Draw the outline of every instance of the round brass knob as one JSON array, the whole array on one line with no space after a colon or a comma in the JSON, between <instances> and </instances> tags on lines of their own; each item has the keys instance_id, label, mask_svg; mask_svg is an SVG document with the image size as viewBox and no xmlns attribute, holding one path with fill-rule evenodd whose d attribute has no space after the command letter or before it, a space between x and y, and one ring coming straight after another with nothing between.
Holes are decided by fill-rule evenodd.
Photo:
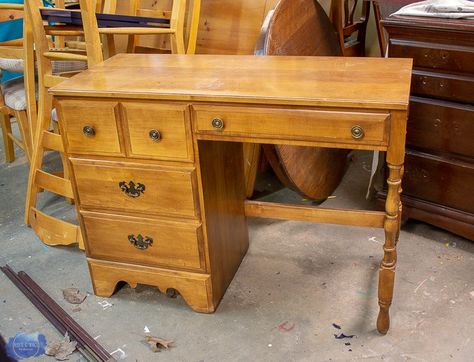
<instances>
[{"instance_id":1,"label":"round brass knob","mask_svg":"<svg viewBox=\"0 0 474 362\"><path fill-rule=\"evenodd\" d=\"M93 127L88 125L83 127L83 134L88 137L92 137L95 136L95 131Z\"/></svg>"},{"instance_id":2,"label":"round brass knob","mask_svg":"<svg viewBox=\"0 0 474 362\"><path fill-rule=\"evenodd\" d=\"M223 129L224 128L224 124L223 120L219 118L214 118L211 123L213 128L219 129Z\"/></svg>"},{"instance_id":3,"label":"round brass knob","mask_svg":"<svg viewBox=\"0 0 474 362\"><path fill-rule=\"evenodd\" d=\"M355 125L357 126L353 126L351 130L351 134L354 139L361 139L363 138L365 134L363 129L361 126Z\"/></svg>"},{"instance_id":4,"label":"round brass knob","mask_svg":"<svg viewBox=\"0 0 474 362\"><path fill-rule=\"evenodd\" d=\"M157 130L154 129L149 131L149 136L152 141L157 142L161 140L161 133Z\"/></svg>"}]
</instances>

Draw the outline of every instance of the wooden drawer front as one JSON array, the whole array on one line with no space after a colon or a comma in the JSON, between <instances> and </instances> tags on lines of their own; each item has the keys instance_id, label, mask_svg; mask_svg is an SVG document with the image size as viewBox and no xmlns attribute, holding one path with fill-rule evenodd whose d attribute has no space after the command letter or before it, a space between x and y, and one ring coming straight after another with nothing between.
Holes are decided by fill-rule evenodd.
<instances>
[{"instance_id":1,"label":"wooden drawer front","mask_svg":"<svg viewBox=\"0 0 474 362\"><path fill-rule=\"evenodd\" d=\"M414 70L412 80L412 94L422 96L427 96L437 98L474 104L474 77L444 73L438 73L418 70Z\"/></svg>"},{"instance_id":2,"label":"wooden drawer front","mask_svg":"<svg viewBox=\"0 0 474 362\"><path fill-rule=\"evenodd\" d=\"M382 113L335 112L326 110L287 110L256 108L195 106L195 115L197 132L203 134L207 133L240 136L250 136L277 139L283 134L287 137L292 137L297 140L331 142L336 141L353 144L387 145L387 138L388 114ZM364 134L363 138L357 139L352 136L352 129L357 126L362 127ZM215 119L223 120L223 128L217 129L212 125Z\"/></svg>"},{"instance_id":3,"label":"wooden drawer front","mask_svg":"<svg viewBox=\"0 0 474 362\"><path fill-rule=\"evenodd\" d=\"M405 165L405 172L403 180L403 193L417 198L468 212L474 213L474 195L473 191L474 179L474 162L471 164L453 159L447 159L407 150Z\"/></svg>"},{"instance_id":4,"label":"wooden drawer front","mask_svg":"<svg viewBox=\"0 0 474 362\"><path fill-rule=\"evenodd\" d=\"M182 268L201 269L200 247L202 238L200 225L158 220L151 220L104 215L93 213L82 213L84 223L86 231L86 243L88 257L135 263L142 265L159 265Z\"/></svg>"},{"instance_id":5,"label":"wooden drawer front","mask_svg":"<svg viewBox=\"0 0 474 362\"><path fill-rule=\"evenodd\" d=\"M130 147L130 156L145 158L154 158L168 160L193 160L192 141L192 136L190 130L190 121L186 111L187 107L183 105L155 104L149 103L131 103L123 102L124 118L127 125Z\"/></svg>"},{"instance_id":6,"label":"wooden drawer front","mask_svg":"<svg viewBox=\"0 0 474 362\"><path fill-rule=\"evenodd\" d=\"M390 41L390 57L413 58L414 67L418 67L445 70L466 73L474 73L474 48L452 45L400 40L394 39Z\"/></svg>"},{"instance_id":7,"label":"wooden drawer front","mask_svg":"<svg viewBox=\"0 0 474 362\"><path fill-rule=\"evenodd\" d=\"M88 208L119 210L131 213L170 214L191 217L198 217L197 204L197 198L194 194L195 172L191 169L176 169L155 167L150 165L134 166L112 163L87 162L72 159L73 168L81 207Z\"/></svg>"},{"instance_id":8,"label":"wooden drawer front","mask_svg":"<svg viewBox=\"0 0 474 362\"><path fill-rule=\"evenodd\" d=\"M76 100L64 100L60 102L60 118L66 131L67 147L68 153L85 154L112 155L120 155L123 153L121 147L117 124L118 106L117 102L103 102L87 100L80 101Z\"/></svg>"},{"instance_id":9,"label":"wooden drawer front","mask_svg":"<svg viewBox=\"0 0 474 362\"><path fill-rule=\"evenodd\" d=\"M470 157L474 157L474 107L465 105L416 97L410 98L410 107L407 136L407 144L427 150L431 150L454 153Z\"/></svg>"}]
</instances>

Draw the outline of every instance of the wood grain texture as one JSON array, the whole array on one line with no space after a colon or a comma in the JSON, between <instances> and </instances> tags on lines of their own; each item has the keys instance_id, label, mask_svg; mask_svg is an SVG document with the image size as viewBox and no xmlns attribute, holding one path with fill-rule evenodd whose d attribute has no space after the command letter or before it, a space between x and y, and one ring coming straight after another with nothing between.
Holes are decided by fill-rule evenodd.
<instances>
[{"instance_id":1,"label":"wood grain texture","mask_svg":"<svg viewBox=\"0 0 474 362\"><path fill-rule=\"evenodd\" d=\"M247 251L249 243L247 225L244 209L244 202L246 195L243 167L242 143L196 141L199 152L199 161L198 174L201 202L203 206L203 214L205 239L207 244L208 260L211 273L213 305L218 305Z\"/></svg>"},{"instance_id":2,"label":"wood grain texture","mask_svg":"<svg viewBox=\"0 0 474 362\"><path fill-rule=\"evenodd\" d=\"M411 77L411 60L407 59L352 58L334 57L271 57L200 55L120 54L102 63L79 74L55 87L50 91L56 95L77 95L79 88L82 94L97 97L110 97L125 96L129 98L193 101L237 102L251 104L259 103L324 106L329 107L333 106L378 109L406 109L408 104L409 87L407 85Z\"/></svg>"},{"instance_id":3,"label":"wood grain texture","mask_svg":"<svg viewBox=\"0 0 474 362\"><path fill-rule=\"evenodd\" d=\"M410 147L439 154L440 153L449 153L474 158L474 106L420 97L411 97L408 125L407 143Z\"/></svg>"},{"instance_id":4,"label":"wood grain texture","mask_svg":"<svg viewBox=\"0 0 474 362\"><path fill-rule=\"evenodd\" d=\"M416 197L429 202L434 202L442 206L446 206L473 214L474 214L474 205L471 196L474 185L474 163L456 159L448 159L444 157L431 154L423 153L412 150L407 150L406 159L406 171L404 181L404 186L405 194L409 196Z\"/></svg>"}]
</instances>

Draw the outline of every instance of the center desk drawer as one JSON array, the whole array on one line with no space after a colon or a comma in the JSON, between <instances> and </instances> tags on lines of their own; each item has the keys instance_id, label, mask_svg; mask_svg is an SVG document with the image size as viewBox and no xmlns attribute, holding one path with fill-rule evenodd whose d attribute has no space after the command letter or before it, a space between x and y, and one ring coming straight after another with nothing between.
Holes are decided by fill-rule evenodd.
<instances>
[{"instance_id":1,"label":"center desk drawer","mask_svg":"<svg viewBox=\"0 0 474 362\"><path fill-rule=\"evenodd\" d=\"M239 136L244 137L249 136L270 139L279 139L284 134L286 138L290 137L296 140L330 142L336 141L352 144L377 145L388 145L389 114L384 113L319 110L241 107L193 106L196 131L200 134L217 134Z\"/></svg>"},{"instance_id":2,"label":"center desk drawer","mask_svg":"<svg viewBox=\"0 0 474 362\"><path fill-rule=\"evenodd\" d=\"M198 202L194 192L195 178L195 170L190 168L182 168L178 169L148 165L134 165L118 163L94 161L87 161L79 159L71 159L81 208L109 209L123 211L131 213L168 214L191 217L198 217Z\"/></svg>"},{"instance_id":3,"label":"center desk drawer","mask_svg":"<svg viewBox=\"0 0 474 362\"><path fill-rule=\"evenodd\" d=\"M126 217L105 215L97 213L82 212L83 219L86 232L86 244L88 256L92 258L152 265L157 266L161 265L182 268L202 269L200 250L202 236L200 224Z\"/></svg>"}]
</instances>

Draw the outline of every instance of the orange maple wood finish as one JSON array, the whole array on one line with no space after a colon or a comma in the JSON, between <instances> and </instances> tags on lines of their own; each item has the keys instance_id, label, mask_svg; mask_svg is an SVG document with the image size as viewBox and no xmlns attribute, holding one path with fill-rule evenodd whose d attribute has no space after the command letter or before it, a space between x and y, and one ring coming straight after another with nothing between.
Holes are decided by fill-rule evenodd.
<instances>
[{"instance_id":1,"label":"orange maple wood finish","mask_svg":"<svg viewBox=\"0 0 474 362\"><path fill-rule=\"evenodd\" d=\"M392 300L401 208L399 196L404 158L406 124L412 62L407 59L318 57L290 57L143 55L120 54L52 88L60 118L64 145L73 171L73 183L95 294L102 296L112 296L118 282L125 281L133 287L140 283L158 286L162 291L176 289L194 310L209 313L215 310L239 266L248 248L247 217L264 217L384 228L386 237L379 281L379 316L376 327L382 334L389 330L389 308ZM328 209L245 200L242 148L244 142L375 150L387 151L389 172L386 212Z\"/></svg>"}]
</instances>

